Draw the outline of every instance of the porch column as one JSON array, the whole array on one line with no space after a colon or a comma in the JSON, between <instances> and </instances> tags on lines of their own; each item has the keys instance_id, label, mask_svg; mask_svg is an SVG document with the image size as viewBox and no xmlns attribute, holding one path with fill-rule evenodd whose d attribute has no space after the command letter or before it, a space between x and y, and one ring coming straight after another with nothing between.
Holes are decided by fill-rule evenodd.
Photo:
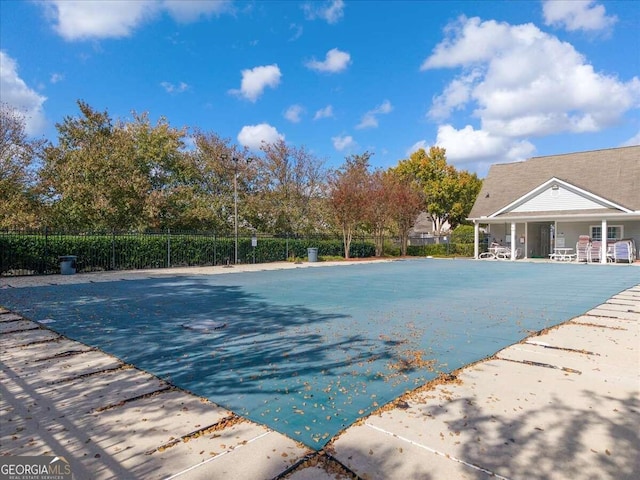
<instances>
[{"instance_id":1,"label":"porch column","mask_svg":"<svg viewBox=\"0 0 640 480\"><path fill-rule=\"evenodd\" d=\"M529 237L528 232L528 222L525 222L524 230L525 232L525 240L524 247L523 258L526 259L528 258L528 241Z\"/></svg>"},{"instance_id":2,"label":"porch column","mask_svg":"<svg viewBox=\"0 0 640 480\"><path fill-rule=\"evenodd\" d=\"M479 254L479 222L478 222L474 220L474 258L478 260Z\"/></svg>"},{"instance_id":3,"label":"porch column","mask_svg":"<svg viewBox=\"0 0 640 480\"><path fill-rule=\"evenodd\" d=\"M511 226L511 259L513 262L516 258L516 241L517 243L516 234L516 223L512 221Z\"/></svg>"},{"instance_id":4,"label":"porch column","mask_svg":"<svg viewBox=\"0 0 640 480\"><path fill-rule=\"evenodd\" d=\"M607 231L607 220L603 218L601 225L601 235L602 239L601 246L600 263L605 264L607 263L607 242L608 238Z\"/></svg>"}]
</instances>

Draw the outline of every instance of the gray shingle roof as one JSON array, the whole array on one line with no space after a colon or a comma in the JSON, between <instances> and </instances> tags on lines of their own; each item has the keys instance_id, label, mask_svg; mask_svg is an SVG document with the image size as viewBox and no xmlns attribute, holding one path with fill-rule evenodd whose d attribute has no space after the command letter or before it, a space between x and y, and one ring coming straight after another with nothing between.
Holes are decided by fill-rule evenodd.
<instances>
[{"instance_id":1,"label":"gray shingle roof","mask_svg":"<svg viewBox=\"0 0 640 480\"><path fill-rule=\"evenodd\" d=\"M581 188L593 194L635 211L640 211L640 146L625 147L567 154L537 157L521 162L493 165L490 169L468 218L478 218L492 214L554 177Z\"/></svg>"}]
</instances>

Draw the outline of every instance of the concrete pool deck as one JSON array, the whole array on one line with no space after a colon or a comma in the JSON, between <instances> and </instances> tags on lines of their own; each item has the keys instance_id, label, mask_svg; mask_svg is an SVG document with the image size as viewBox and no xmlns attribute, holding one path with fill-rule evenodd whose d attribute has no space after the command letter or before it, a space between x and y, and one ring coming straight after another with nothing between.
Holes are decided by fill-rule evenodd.
<instances>
[{"instance_id":1,"label":"concrete pool deck","mask_svg":"<svg viewBox=\"0 0 640 480\"><path fill-rule=\"evenodd\" d=\"M637 478L640 471L640 284L611 297L607 302L565 323L498 352L493 356L408 394L348 428L320 452L314 452L279 433L239 417L221 407L172 386L109 355L59 335L12 312L0 310L0 380L0 455L55 455L67 458L77 479L93 478L261 479L330 480L343 478L390 479L508 478L545 479ZM330 265L326 262L311 264L282 264L98 273L64 276L0 278L0 305L2 288L199 274L207 275L273 268L301 268Z\"/></svg>"}]
</instances>

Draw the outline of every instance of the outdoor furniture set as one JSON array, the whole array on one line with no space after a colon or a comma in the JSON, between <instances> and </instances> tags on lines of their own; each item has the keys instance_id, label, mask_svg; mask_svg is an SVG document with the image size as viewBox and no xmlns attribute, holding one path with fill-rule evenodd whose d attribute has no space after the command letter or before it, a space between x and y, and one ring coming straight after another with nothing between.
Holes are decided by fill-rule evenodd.
<instances>
[{"instance_id":1,"label":"outdoor furniture set","mask_svg":"<svg viewBox=\"0 0 640 480\"><path fill-rule=\"evenodd\" d=\"M492 242L487 252L484 252L479 255L479 258L484 259L488 259L509 260L511 257L511 246L503 246L498 243ZM519 258L521 255L521 249L517 248L516 251L516 258Z\"/></svg>"},{"instance_id":2,"label":"outdoor furniture set","mask_svg":"<svg viewBox=\"0 0 640 480\"><path fill-rule=\"evenodd\" d=\"M593 240L587 235L581 235L578 240L574 254L572 248L554 248L554 253L549 255L551 260L562 261L573 261L591 263L601 263L602 243L600 240ZM607 245L607 262L617 263L620 262L632 263L637 257L636 248L633 239L625 239L612 242Z\"/></svg>"},{"instance_id":3,"label":"outdoor furniture set","mask_svg":"<svg viewBox=\"0 0 640 480\"><path fill-rule=\"evenodd\" d=\"M581 235L575 247L575 254L573 248L555 247L554 252L549 255L550 260L565 262L569 262L573 261L591 263L600 263L602 250L602 242L598 240L593 240L587 235ZM625 239L609 243L607 247L607 262L616 263L622 262L631 263L637 258L637 251L633 239ZM511 260L511 247L502 245L493 241L487 251L480 254L478 258L483 259ZM521 258L522 250L518 248L515 253L517 258Z\"/></svg>"}]
</instances>

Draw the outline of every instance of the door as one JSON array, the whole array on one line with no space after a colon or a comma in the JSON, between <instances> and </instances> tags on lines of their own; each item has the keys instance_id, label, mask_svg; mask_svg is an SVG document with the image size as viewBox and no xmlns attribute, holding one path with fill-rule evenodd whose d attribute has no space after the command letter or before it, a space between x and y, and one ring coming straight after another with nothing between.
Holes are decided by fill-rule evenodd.
<instances>
[{"instance_id":1,"label":"door","mask_svg":"<svg viewBox=\"0 0 640 480\"><path fill-rule=\"evenodd\" d=\"M550 225L546 224L540 226L540 256L543 258L549 258L549 254L551 253L551 230Z\"/></svg>"}]
</instances>

